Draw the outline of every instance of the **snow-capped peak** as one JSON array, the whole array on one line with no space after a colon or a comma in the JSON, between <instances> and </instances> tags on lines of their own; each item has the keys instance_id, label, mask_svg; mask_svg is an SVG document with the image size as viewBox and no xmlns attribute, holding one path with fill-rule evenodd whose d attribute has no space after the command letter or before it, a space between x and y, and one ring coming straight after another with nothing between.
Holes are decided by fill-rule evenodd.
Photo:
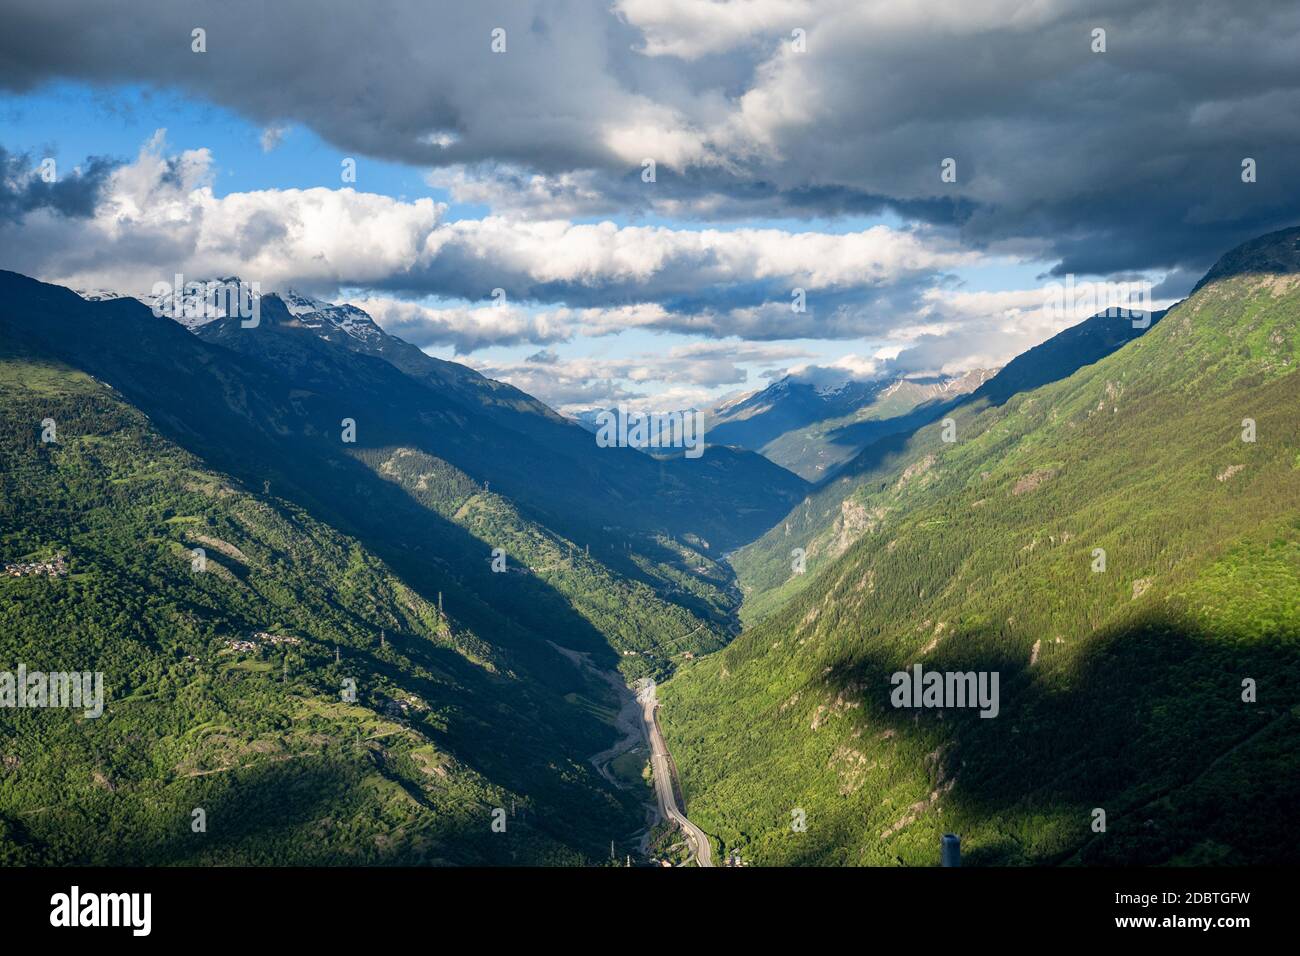
<instances>
[{"instance_id":1,"label":"snow-capped peak","mask_svg":"<svg viewBox=\"0 0 1300 956\"><path fill-rule=\"evenodd\" d=\"M322 311L333 307L330 303L308 296L293 289L287 289L279 295L289 312L296 317L303 315Z\"/></svg>"},{"instance_id":2,"label":"snow-capped peak","mask_svg":"<svg viewBox=\"0 0 1300 956\"><path fill-rule=\"evenodd\" d=\"M328 340L335 329L357 341L382 348L383 332L364 311L348 304L335 304L309 296L292 289L288 289L278 294L288 310L301 324L315 330Z\"/></svg>"},{"instance_id":3,"label":"snow-capped peak","mask_svg":"<svg viewBox=\"0 0 1300 956\"><path fill-rule=\"evenodd\" d=\"M75 289L74 292L86 301L96 302L101 301L108 301L130 297L125 294L112 290L104 289Z\"/></svg>"},{"instance_id":4,"label":"snow-capped peak","mask_svg":"<svg viewBox=\"0 0 1300 956\"><path fill-rule=\"evenodd\" d=\"M275 293L299 325L313 330L327 340L337 332L371 348L382 349L385 336L380 328L366 312L349 304L336 304L316 298L291 288ZM172 318L192 331L229 315L232 302L229 295L213 291L221 288L245 290L255 300L262 297L235 276L187 284L179 292L175 290L159 296L150 295L134 296L162 316ZM108 301L130 296L107 289L74 290L87 301Z\"/></svg>"},{"instance_id":5,"label":"snow-capped peak","mask_svg":"<svg viewBox=\"0 0 1300 956\"><path fill-rule=\"evenodd\" d=\"M824 399L829 399L841 394L850 386L852 380L846 379L837 383L829 383L820 385L815 388L816 395Z\"/></svg>"},{"instance_id":6,"label":"snow-capped peak","mask_svg":"<svg viewBox=\"0 0 1300 956\"><path fill-rule=\"evenodd\" d=\"M185 283L181 289L172 289L160 295L148 294L134 296L107 289L73 290L87 301L97 302L128 298L134 298L147 306L160 316L173 319L192 331L205 324L227 316L233 310L238 314L241 302L250 303L260 298L260 293L236 277L227 277Z\"/></svg>"},{"instance_id":7,"label":"snow-capped peak","mask_svg":"<svg viewBox=\"0 0 1300 956\"><path fill-rule=\"evenodd\" d=\"M202 326L232 314L240 314L241 305L247 296L249 305L261 298L261 293L234 275L222 278L188 282L180 289L174 289L164 294L139 297L142 302L152 308L157 315L172 318L192 331Z\"/></svg>"}]
</instances>

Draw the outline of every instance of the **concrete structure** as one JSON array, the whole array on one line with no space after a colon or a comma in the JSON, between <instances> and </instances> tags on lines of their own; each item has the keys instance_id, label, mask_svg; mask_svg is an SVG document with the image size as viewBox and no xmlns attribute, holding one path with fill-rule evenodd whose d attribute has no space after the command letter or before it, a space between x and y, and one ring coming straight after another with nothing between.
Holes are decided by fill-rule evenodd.
<instances>
[{"instance_id":1,"label":"concrete structure","mask_svg":"<svg viewBox=\"0 0 1300 956\"><path fill-rule=\"evenodd\" d=\"M941 839L941 867L961 867L961 841L958 835L946 832Z\"/></svg>"}]
</instances>

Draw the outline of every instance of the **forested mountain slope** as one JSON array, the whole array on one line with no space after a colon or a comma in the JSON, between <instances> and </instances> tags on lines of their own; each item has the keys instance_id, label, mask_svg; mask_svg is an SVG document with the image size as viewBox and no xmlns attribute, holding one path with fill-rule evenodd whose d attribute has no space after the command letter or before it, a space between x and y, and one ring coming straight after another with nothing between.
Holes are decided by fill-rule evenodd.
<instances>
[{"instance_id":1,"label":"forested mountain slope","mask_svg":"<svg viewBox=\"0 0 1300 956\"><path fill-rule=\"evenodd\" d=\"M717 650L729 636L736 594L704 538L681 531L695 520L690 508L655 508L655 494L688 504L700 489L672 498L684 474L723 486L746 464L727 448L674 468L627 449L588 449L631 458L612 472L590 461L573 464L502 421L509 410L478 411L465 395L300 327L275 296L262 300L265 328L246 352L203 339L131 299L85 302L71 292L8 273L0 277L0 341L5 361L3 558L7 562L68 554L72 575L0 580L0 652L31 667L105 670L110 711L98 721L5 712L2 818L8 854L51 862L574 862L599 858L636 834L644 810L630 792L613 789L587 762L617 738L609 686L579 671L554 645L588 654L595 666L664 677L685 654ZM218 805L228 820L219 840L187 843L190 809ZM489 810L510 806L510 841L490 830ZM126 843L94 842L84 827L110 827ZM69 821L87 791L96 810L81 823ZM204 548L209 571L191 573L192 549ZM355 705L339 697L345 677L358 683ZM725 516L737 506L715 495L712 512ZM39 440L47 418L57 426L57 442ZM355 441L344 441L345 417L355 424Z\"/></svg>"},{"instance_id":2,"label":"forested mountain slope","mask_svg":"<svg viewBox=\"0 0 1300 956\"><path fill-rule=\"evenodd\" d=\"M954 411L956 441L944 442L941 422L921 429L879 460L853 504L862 510L862 533L839 558L822 565L802 592L724 650L684 669L662 689L664 731L680 770L691 819L748 860L763 863L934 864L942 831L960 832L968 863L1262 863L1287 861L1300 834L1300 281L1299 229L1267 237L1284 271L1223 269L1142 337L1063 380L1012 397L999 407L975 402ZM918 663L940 671L998 672L1001 709L991 720L972 709L895 708L890 675ZM791 828L795 809L806 815L806 832ZM1106 812L1106 831L1094 831L1097 809Z\"/></svg>"},{"instance_id":3,"label":"forested mountain slope","mask_svg":"<svg viewBox=\"0 0 1300 956\"><path fill-rule=\"evenodd\" d=\"M784 433L761 448L764 456L811 481L824 481L865 447L885 436L914 429L938 417L988 380L995 373L979 369L960 376L931 379L898 379L872 395L869 400L845 414L830 416Z\"/></svg>"},{"instance_id":4,"label":"forested mountain slope","mask_svg":"<svg viewBox=\"0 0 1300 956\"><path fill-rule=\"evenodd\" d=\"M480 540L428 502L443 495L436 482L452 482L444 494L454 497L465 482L484 485L484 494L506 495L520 521L545 529L616 575L655 589L661 611L671 599L697 619L672 631L693 635L676 652L715 648L738 598L704 538L687 534L677 537L659 524L662 513L688 528L700 513L685 506L697 492L675 496L682 474L631 449L589 447L590 458L571 469L544 447L407 375L383 360L348 350L298 327L276 296L262 299L262 326L248 330L229 320L246 353L205 341L129 298L91 304L60 288L5 273L6 296L0 297L0 327L16 341L104 379L150 416L166 435L217 469L292 501L343 532L357 537L427 596L443 591L458 620L531 657L538 668L568 668L534 635L559 633L579 649L609 649L604 636L581 618L556 609L552 589L532 575L493 575L486 561L500 542ZM447 467L430 468L423 501L376 467L398 448L435 458ZM683 469L700 481L719 468L725 477L734 456L730 449L715 449ZM622 487L604 469L605 454L635 458L636 484ZM670 641L649 615L643 616L648 645ZM355 423L355 442L344 441L344 419ZM720 515L729 507L717 496L710 508ZM204 325L204 332L221 328L221 320ZM753 455L766 470L776 467Z\"/></svg>"},{"instance_id":5,"label":"forested mountain slope","mask_svg":"<svg viewBox=\"0 0 1300 956\"><path fill-rule=\"evenodd\" d=\"M68 575L0 577L0 661L34 670L103 671L106 707L97 720L64 710L4 710L0 725L0 855L7 862L59 864L254 863L574 863L603 856L610 839L625 840L638 823L641 809L603 782L585 760L615 736L600 715L599 693L573 668L536 669L518 654L439 612L436 594L422 594L353 538L340 534L294 504L216 472L159 435L148 419L104 383L6 343L0 353L0 544L6 562L66 555ZM493 833L491 813L498 806L508 813L506 833ZM55 423L55 441L42 441L45 420ZM207 829L196 832L197 808Z\"/></svg>"},{"instance_id":6,"label":"forested mountain slope","mask_svg":"<svg viewBox=\"0 0 1300 956\"><path fill-rule=\"evenodd\" d=\"M1016 357L975 390L937 405L925 404L886 421L861 423L879 430L876 439L844 465L760 539L734 553L730 559L745 597L741 615L746 624L754 624L808 584L814 572L840 555L872 525L872 514L863 504L879 471L905 448L913 431L963 405L969 415L975 410L1003 404L1014 395L1057 381L1096 361L1143 334L1163 318L1164 310L1140 316L1097 314ZM792 551L802 548L805 573L793 574Z\"/></svg>"}]
</instances>

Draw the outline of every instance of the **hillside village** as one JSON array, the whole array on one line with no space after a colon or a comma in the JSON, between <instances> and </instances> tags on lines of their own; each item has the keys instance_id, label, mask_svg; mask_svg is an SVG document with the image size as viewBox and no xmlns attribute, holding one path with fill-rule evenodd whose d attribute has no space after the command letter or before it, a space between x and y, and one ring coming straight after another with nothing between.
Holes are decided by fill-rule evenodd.
<instances>
[{"instance_id":1,"label":"hillside village","mask_svg":"<svg viewBox=\"0 0 1300 956\"><path fill-rule=\"evenodd\" d=\"M4 575L10 577L23 577L44 575L51 577L66 577L69 572L64 554L59 554L51 559L33 562L6 563L4 567Z\"/></svg>"},{"instance_id":2,"label":"hillside village","mask_svg":"<svg viewBox=\"0 0 1300 956\"><path fill-rule=\"evenodd\" d=\"M301 638L287 635L272 634L264 631L256 631L247 639L231 639L226 642L228 647L233 650L243 652L249 652L258 650L262 643L267 643L274 645L300 645L302 642Z\"/></svg>"}]
</instances>

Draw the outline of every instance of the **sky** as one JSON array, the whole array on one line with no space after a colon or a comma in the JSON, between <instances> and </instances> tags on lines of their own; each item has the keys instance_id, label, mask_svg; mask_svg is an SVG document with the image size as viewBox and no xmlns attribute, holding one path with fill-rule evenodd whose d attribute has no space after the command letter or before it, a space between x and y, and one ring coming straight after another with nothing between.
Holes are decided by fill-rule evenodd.
<instances>
[{"instance_id":1,"label":"sky","mask_svg":"<svg viewBox=\"0 0 1300 956\"><path fill-rule=\"evenodd\" d=\"M70 286L145 294L159 281L236 275L267 290L289 288L365 308L388 332L517 385L564 411L623 403L649 410L701 406L789 374L815 381L953 373L996 366L1089 314L1090 299L1060 308L1060 283L1146 283L1155 308L1182 297L1218 256L1243 240L1300 222L1300 6L1264 2L1005 0L906 3L847 0L580 0L381 3L135 0L131 15L107 18L94 0L8 0L0 43L0 267Z\"/></svg>"}]
</instances>

